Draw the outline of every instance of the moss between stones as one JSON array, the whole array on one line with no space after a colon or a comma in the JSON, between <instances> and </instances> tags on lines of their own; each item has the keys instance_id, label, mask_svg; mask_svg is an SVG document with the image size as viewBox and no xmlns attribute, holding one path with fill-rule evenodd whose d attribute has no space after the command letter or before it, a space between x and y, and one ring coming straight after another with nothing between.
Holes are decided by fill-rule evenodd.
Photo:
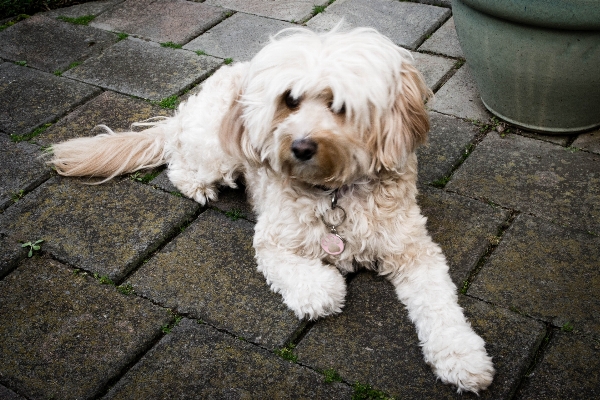
<instances>
[{"instance_id":1,"label":"moss between stones","mask_svg":"<svg viewBox=\"0 0 600 400\"><path fill-rule=\"evenodd\" d=\"M74 18L62 16L59 16L58 19L67 22L78 25L86 25L86 26L96 17L93 15L87 15L83 16Z\"/></svg>"},{"instance_id":2,"label":"moss between stones","mask_svg":"<svg viewBox=\"0 0 600 400\"><path fill-rule=\"evenodd\" d=\"M369 384L363 384L356 382L353 386L354 392L351 400L363 400L372 399L391 400L394 398L389 396L383 392L372 388Z\"/></svg>"},{"instance_id":3,"label":"moss between stones","mask_svg":"<svg viewBox=\"0 0 600 400\"><path fill-rule=\"evenodd\" d=\"M16 143L25 141L29 141L38 136L42 133L49 127L53 124L47 123L39 127L30 133L28 134L21 135L11 134L10 137L12 141Z\"/></svg>"},{"instance_id":4,"label":"moss between stones","mask_svg":"<svg viewBox=\"0 0 600 400\"><path fill-rule=\"evenodd\" d=\"M275 354L288 361L295 363L297 362L297 356L293 351L295 347L296 346L292 344L288 344L286 347L276 350L275 349Z\"/></svg>"}]
</instances>

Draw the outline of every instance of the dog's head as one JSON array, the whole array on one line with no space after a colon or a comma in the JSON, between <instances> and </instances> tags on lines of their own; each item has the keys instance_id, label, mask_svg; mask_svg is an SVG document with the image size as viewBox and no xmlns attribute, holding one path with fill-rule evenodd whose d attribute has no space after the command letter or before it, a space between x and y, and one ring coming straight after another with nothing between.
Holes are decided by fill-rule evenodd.
<instances>
[{"instance_id":1,"label":"dog's head","mask_svg":"<svg viewBox=\"0 0 600 400\"><path fill-rule=\"evenodd\" d=\"M409 52L397 46L373 29L362 28L344 33L334 31L319 35L305 29L290 29L281 32L253 58L241 86L239 95L225 119L220 137L225 148L250 162L267 165L275 171L311 184L334 188L350 183L359 178L373 176L382 170L401 170L408 156L426 139L429 123L424 101L430 94L419 73L412 65L412 58Z\"/></svg>"}]
</instances>

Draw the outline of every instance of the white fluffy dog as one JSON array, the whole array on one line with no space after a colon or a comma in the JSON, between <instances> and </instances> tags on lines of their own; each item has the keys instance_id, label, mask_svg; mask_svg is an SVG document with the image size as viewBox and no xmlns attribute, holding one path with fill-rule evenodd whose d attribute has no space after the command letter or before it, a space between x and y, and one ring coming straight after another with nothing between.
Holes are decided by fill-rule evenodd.
<instances>
[{"instance_id":1,"label":"white fluffy dog","mask_svg":"<svg viewBox=\"0 0 600 400\"><path fill-rule=\"evenodd\" d=\"M319 35L304 29L285 30L277 36L249 62L222 67L205 82L201 92L182 104L174 117L149 124L150 128L140 132L107 133L95 137L74 139L54 146L52 163L60 174L71 176L98 176L110 178L123 173L167 163L169 180L184 194L203 204L217 198L217 185L235 186L236 177L243 174L257 218L254 241L257 264L273 291L281 294L286 305L300 318L314 319L342 311L347 285L342 275L362 266L387 276L416 326L425 359L441 380L473 393L489 387L495 371L481 339L466 320L458 304L456 289L448 274L448 266L439 246L431 240L416 201L417 162L414 149L426 139L429 124L424 102L430 93L413 64L411 55L374 30L363 28L344 33L334 31Z\"/></svg>"}]
</instances>

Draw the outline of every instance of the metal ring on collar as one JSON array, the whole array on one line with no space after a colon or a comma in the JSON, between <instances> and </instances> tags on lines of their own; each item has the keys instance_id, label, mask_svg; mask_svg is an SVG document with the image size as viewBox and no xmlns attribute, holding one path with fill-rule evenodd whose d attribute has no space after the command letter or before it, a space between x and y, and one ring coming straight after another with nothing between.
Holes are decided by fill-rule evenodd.
<instances>
[{"instance_id":1,"label":"metal ring on collar","mask_svg":"<svg viewBox=\"0 0 600 400\"><path fill-rule=\"evenodd\" d=\"M321 216L321 218L324 224L329 227L333 229L334 229L342 224L345 220L347 215L345 210L341 207L339 205L335 205L330 211L334 211L335 209L339 209L343 212L342 213L341 221L335 225L327 222L325 219L325 214ZM332 202L333 204L333 199Z\"/></svg>"}]
</instances>

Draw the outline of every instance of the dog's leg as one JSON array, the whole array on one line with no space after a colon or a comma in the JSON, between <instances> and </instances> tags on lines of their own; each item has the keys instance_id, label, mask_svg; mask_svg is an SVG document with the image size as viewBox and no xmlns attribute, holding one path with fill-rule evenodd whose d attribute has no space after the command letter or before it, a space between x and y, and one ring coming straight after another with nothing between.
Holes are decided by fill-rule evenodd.
<instances>
[{"instance_id":1,"label":"dog's leg","mask_svg":"<svg viewBox=\"0 0 600 400\"><path fill-rule=\"evenodd\" d=\"M264 247L255 245L258 270L263 273L274 292L281 294L285 303L300 319L306 318L311 320L341 312L344 303L346 292L346 282L342 275L335 267L323 264L319 259L307 259L273 246Z\"/></svg>"},{"instance_id":2,"label":"dog's leg","mask_svg":"<svg viewBox=\"0 0 600 400\"><path fill-rule=\"evenodd\" d=\"M233 159L225 155L217 149L197 157L195 161L202 161L195 164L174 156L169 166L168 175L169 179L182 194L193 199L204 206L208 201L216 201L218 197L218 186L227 186L233 188L238 187L235 181L243 167ZM213 159L208 159L210 154Z\"/></svg>"},{"instance_id":3,"label":"dog's leg","mask_svg":"<svg viewBox=\"0 0 600 400\"><path fill-rule=\"evenodd\" d=\"M424 231L417 242L408 243L403 254L391 255L382 262L382 272L387 274L394 286L399 299L406 305L411 319L415 324L426 362L430 365L437 376L443 381L457 386L459 392L464 390L475 392L485 389L491 384L494 373L493 364L485 349L483 340L472 329L459 306L456 288L449 275L446 261L438 245L433 242Z\"/></svg>"}]
</instances>

